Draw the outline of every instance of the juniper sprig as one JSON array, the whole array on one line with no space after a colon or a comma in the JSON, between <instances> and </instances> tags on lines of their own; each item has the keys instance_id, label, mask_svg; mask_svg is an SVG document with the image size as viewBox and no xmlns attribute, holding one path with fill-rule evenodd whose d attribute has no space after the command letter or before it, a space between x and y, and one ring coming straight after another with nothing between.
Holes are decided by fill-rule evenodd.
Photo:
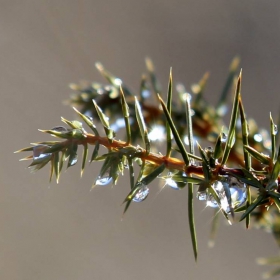
<instances>
[{"instance_id":1,"label":"juniper sprig","mask_svg":"<svg viewBox=\"0 0 280 280\"><path fill-rule=\"evenodd\" d=\"M230 223L237 213L241 213L240 221L244 220L248 229L252 217L255 226L270 230L280 245L279 213L280 207L280 148L277 149L278 138L277 127L270 114L270 133L259 129L253 120L247 118L242 101L241 91L242 71L236 79L239 59L235 58L230 67L228 76L216 106L211 106L203 96L208 77L208 73L196 84L191 87L192 93L187 93L184 86L180 84L176 86L177 102L173 99L173 83L171 70L168 86L166 101L150 59L146 59L147 74L142 77L140 85L140 96L136 97L120 79L109 72L99 63L95 65L110 84L106 85L95 83L84 86L72 83L71 87L75 92L69 102L80 109L73 108L82 121L61 119L67 127L57 126L47 130L39 130L62 140L37 142L16 152L28 151L32 153L22 160L33 160L29 166L35 172L50 163L50 181L54 176L58 183L64 163L68 169L78 162L77 150L82 145L81 177L88 161L102 161L103 165L93 185L117 184L118 178L128 170L130 181L130 188L124 202L124 212L127 211L132 202L141 202L148 197L150 183L160 177L165 180L166 185L176 189L188 189L189 224L195 260L197 257L197 245L193 206L194 195L210 207L217 208ZM230 123L227 127L222 121L227 109L227 99L232 87L235 87ZM157 141L165 141L167 151L162 155L157 149ZM125 140L116 140L116 132L121 128L125 128ZM103 135L95 125L98 120L105 131ZM141 167L137 177L134 173L135 165ZM101 145L107 149L106 154L100 154ZM277 275L278 270L265 276ZM94 147L90 157L88 149ZM267 264L270 259L260 261ZM142 145L137 144L142 138ZM208 144L204 147L206 140Z\"/></svg>"}]
</instances>

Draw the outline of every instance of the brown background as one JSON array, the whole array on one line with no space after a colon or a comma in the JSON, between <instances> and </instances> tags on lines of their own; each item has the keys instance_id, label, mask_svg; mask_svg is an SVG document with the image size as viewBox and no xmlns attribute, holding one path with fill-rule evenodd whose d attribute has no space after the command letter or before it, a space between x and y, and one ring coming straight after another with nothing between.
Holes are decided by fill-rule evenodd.
<instances>
[{"instance_id":1,"label":"brown background","mask_svg":"<svg viewBox=\"0 0 280 280\"><path fill-rule=\"evenodd\" d=\"M95 61L100 61L109 69L125 80L137 93L141 74L145 69L144 58L148 55L153 59L163 86L167 86L169 67L173 67L174 81L183 81L188 89L191 83L198 81L207 69L212 75L207 89L208 99L214 102L222 87L230 61L237 53L242 57L243 79L242 93L247 113L258 120L260 126L269 128L269 111L276 118L279 107L280 2L252 0L240 1L211 0L191 1L143 1L122 0L100 1L75 1L1 0L0 5L0 60L1 124L0 267L0 279L21 280L65 279L69 280L108 279L258 279L265 268L255 265L255 257L275 255L279 251L269 234L255 230L245 231L243 225L220 226L216 247L209 249L207 243L210 228L212 211L196 201L196 214L199 248L199 263L194 263L187 221L187 192L166 189L156 196L159 186L154 184L148 200L139 204L133 204L125 218L121 221L123 208L120 204L129 190L127 177L121 179L117 187L99 187L90 192L91 185L100 167L96 165L87 166L84 178L80 179L78 166L64 172L60 184L48 183L48 168L30 176L27 164L18 162L19 156L12 152L33 142L50 139L38 132L38 128L46 129L60 124L60 115L73 120L73 111L61 102L69 97L68 83L83 80L103 81L94 67Z\"/></svg>"}]
</instances>

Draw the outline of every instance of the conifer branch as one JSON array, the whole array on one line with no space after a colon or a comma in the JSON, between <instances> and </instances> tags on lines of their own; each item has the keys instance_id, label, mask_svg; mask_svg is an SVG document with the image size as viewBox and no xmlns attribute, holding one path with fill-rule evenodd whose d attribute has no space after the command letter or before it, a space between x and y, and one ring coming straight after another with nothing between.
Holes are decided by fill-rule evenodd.
<instances>
[{"instance_id":1,"label":"conifer branch","mask_svg":"<svg viewBox=\"0 0 280 280\"><path fill-rule=\"evenodd\" d=\"M237 73L239 59L235 58L231 66L216 109L206 101L204 95L208 74L205 74L198 84L192 85L192 94L187 93L183 85L177 85L176 89L179 97L179 103L172 100L173 92L172 72L170 72L166 103L162 97L162 91L151 60L146 60L148 75L142 77L140 88L140 98L136 97L120 79L108 71L98 62L96 67L109 83L109 86L93 83L86 87L72 84L71 88L77 92L71 98L70 103L80 108L73 108L83 122L60 118L68 127L58 126L48 130L39 130L62 140L32 143L29 147L16 151L33 153L21 160L31 160L30 169L36 171L43 168L50 162L50 181L54 175L58 184L65 161L68 169L78 162L77 154L79 147L83 148L81 164L81 177L88 161L102 161L103 164L94 185L117 184L118 178L128 169L130 181L129 191L124 201L124 213L128 210L132 202L140 202L146 199L149 193L149 185L159 177L165 180L165 184L175 189L188 188L189 223L195 259L197 259L197 244L193 208L193 196L206 203L206 206L219 209L230 224L236 215L241 213L240 222L245 218L247 229L252 222L256 227L269 228L280 245L279 215L280 205L280 149L276 147L278 136L277 127L270 114L270 135L265 137L252 120L247 119L241 96L241 71L237 81L228 130L222 119L225 113L227 96ZM166 141L166 155L162 154L156 150L156 141ZM116 133L121 127L125 127L126 141L116 139ZM199 144L200 140L207 140L210 146L204 148ZM98 120L104 130L106 136L102 136L97 125ZM152 92L159 99L155 105L151 101ZM141 167L138 176L134 175L134 165ZM142 139L143 146L136 145L135 142L138 138ZM108 152L100 155L100 146L105 148ZM218 225L213 225L212 237ZM272 276L279 271L267 275ZM200 156L195 155L196 150ZM262 259L261 263L267 263ZM280 264L279 258L276 263ZM85 129L90 129L90 133Z\"/></svg>"}]
</instances>

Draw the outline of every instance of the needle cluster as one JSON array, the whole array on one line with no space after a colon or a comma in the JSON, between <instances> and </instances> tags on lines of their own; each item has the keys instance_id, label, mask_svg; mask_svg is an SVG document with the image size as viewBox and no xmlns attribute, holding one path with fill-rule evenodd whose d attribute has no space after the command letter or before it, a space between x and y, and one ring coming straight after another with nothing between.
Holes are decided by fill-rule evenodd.
<instances>
[{"instance_id":1,"label":"needle cluster","mask_svg":"<svg viewBox=\"0 0 280 280\"><path fill-rule=\"evenodd\" d=\"M259 129L253 120L247 118L242 101L241 90L242 72L238 73L239 58L235 58L232 63L218 102L214 107L204 99L204 92L208 77L207 72L199 82L191 87L191 93L188 93L183 85L176 85L176 103L173 98L172 69L165 98L150 59L146 60L147 74L142 77L140 84L140 95L136 97L121 79L108 72L99 62L95 65L107 81L107 85L96 83L84 85L73 84L69 86L76 92L71 96L70 103L80 109L73 108L80 119L71 121L62 118L63 125L40 131L51 135L61 140L37 142L16 152L32 152L24 160L32 160L30 167L34 172L50 164L50 180L54 177L59 181L63 166L70 168L78 162L77 152L79 147L83 148L81 163L81 176L83 173L87 162L102 161L103 165L93 185L117 184L118 178L127 171L130 181L129 191L124 200L124 212L127 211L132 202L141 202L148 197L150 184L159 177L165 180L166 185L174 189L188 189L188 210L190 231L195 259L197 258L197 243L193 207L194 196L205 202L207 206L215 208L230 222L238 215L240 221L244 220L248 229L252 218L255 225L273 232L279 246L280 242L279 212L280 208L280 150L277 146L278 138L277 126L270 114L270 132ZM227 97L234 87L234 94L229 125L224 124L223 118L227 111ZM116 140L116 133L121 128L125 129L125 140ZM163 155L156 149L160 141L165 143L167 149ZM96 125L98 121L105 132L103 134ZM135 175L135 165L140 167L139 175ZM107 152L101 154L100 146L106 147ZM280 272L279 270L265 275L272 276ZM269 263L269 259L261 259L260 263ZM274 263L280 263L280 257L277 262L273 259ZM207 141L207 147L201 146ZM140 138L142 145L137 144ZM91 154L89 147L93 147Z\"/></svg>"}]
</instances>

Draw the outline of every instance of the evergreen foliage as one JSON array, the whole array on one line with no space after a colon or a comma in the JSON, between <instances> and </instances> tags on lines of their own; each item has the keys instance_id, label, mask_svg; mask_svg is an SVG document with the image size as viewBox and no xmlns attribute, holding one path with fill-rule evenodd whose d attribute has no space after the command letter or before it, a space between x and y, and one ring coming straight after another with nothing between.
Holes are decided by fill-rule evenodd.
<instances>
[{"instance_id":1,"label":"evergreen foliage","mask_svg":"<svg viewBox=\"0 0 280 280\"><path fill-rule=\"evenodd\" d=\"M124 200L124 212L128 210L132 202L140 202L146 199L149 193L149 184L159 177L165 180L165 184L175 189L188 189L189 224L195 260L197 257L197 245L193 206L193 200L195 196L200 200L205 202L207 206L215 208L231 223L236 216L245 221L247 228L251 225L271 231L280 246L280 176L280 148L277 148L278 139L277 126L270 114L270 133L259 129L253 120L247 118L242 102L241 91L242 71L238 75L239 59L234 58L217 104L213 106L206 101L204 92L208 77L207 72L198 83L192 86L192 93L187 93L183 85L176 85L177 102L172 98L174 89L171 69L166 98L162 91L151 60L146 60L147 74L142 77L140 85L140 95L136 97L121 79L108 72L99 62L95 66L110 84L105 85L94 83L84 86L72 83L71 88L75 91L69 102L80 109L74 109L81 121L61 119L67 127L57 126L51 129L40 131L62 139L58 141L46 141L35 143L16 152L32 152L24 160L31 160L30 168L34 172L50 164L50 181L54 176L58 183L64 164L68 169L78 162L77 151L79 147L83 148L81 164L81 175L83 174L87 161L102 161L103 165L93 185L117 184L119 176L127 172L130 179L130 189ZM227 127L222 120L227 110L227 97L234 86L234 93L230 122ZM259 259L260 264L280 264L280 256L275 258ZM167 151L162 155L157 149L157 141L165 141ZM116 132L121 128L125 128L125 140L116 140ZM279 268L263 276L270 277L280 273ZM104 134L95 126L98 119L104 129ZM135 177L134 168L137 164L140 168L139 174ZM107 153L100 155L100 146L107 148ZM214 237L217 219L214 218L212 235ZM88 147L94 146L91 155ZM142 146L137 144L141 138Z\"/></svg>"}]
</instances>

